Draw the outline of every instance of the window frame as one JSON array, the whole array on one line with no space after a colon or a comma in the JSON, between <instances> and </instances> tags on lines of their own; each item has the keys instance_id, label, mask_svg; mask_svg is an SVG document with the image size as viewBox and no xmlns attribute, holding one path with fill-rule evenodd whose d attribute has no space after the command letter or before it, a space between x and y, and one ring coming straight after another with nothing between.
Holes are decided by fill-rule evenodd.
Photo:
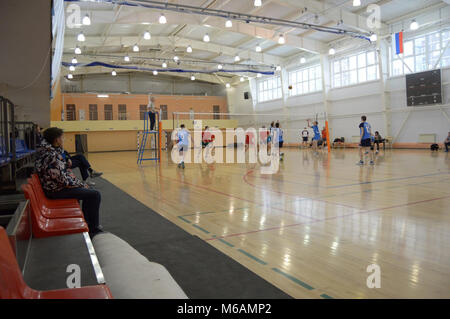
<instances>
[{"instance_id":1,"label":"window frame","mask_svg":"<svg viewBox=\"0 0 450 319\"><path fill-rule=\"evenodd\" d=\"M275 76L263 78L258 80L256 84L257 90L258 103L263 103L276 100L282 99L283 95L281 83L281 75L275 75Z\"/></svg>"},{"instance_id":2,"label":"window frame","mask_svg":"<svg viewBox=\"0 0 450 319\"><path fill-rule=\"evenodd\" d=\"M353 53L334 58L330 62L330 67L331 85L333 89L343 88L365 83L380 80L378 52L374 49L369 50L361 51L357 53ZM354 66L349 65L352 59L356 60ZM374 70L376 71L370 76L369 70ZM371 54L373 57L373 61L369 62ZM339 66L339 70L336 70L337 63ZM364 63L362 57L364 54Z\"/></svg>"},{"instance_id":3,"label":"window frame","mask_svg":"<svg viewBox=\"0 0 450 319\"><path fill-rule=\"evenodd\" d=\"M288 72L288 78L289 86L292 86L292 90L289 90L289 97L293 97L298 96L315 93L323 91L322 76L322 67L320 63L318 64L310 65L305 67L294 69ZM305 79L305 74L309 75L307 79ZM314 85L314 89L311 89L313 83ZM311 78L311 70L313 75ZM306 92L304 91L307 87ZM320 85L318 86L318 82Z\"/></svg>"}]
</instances>

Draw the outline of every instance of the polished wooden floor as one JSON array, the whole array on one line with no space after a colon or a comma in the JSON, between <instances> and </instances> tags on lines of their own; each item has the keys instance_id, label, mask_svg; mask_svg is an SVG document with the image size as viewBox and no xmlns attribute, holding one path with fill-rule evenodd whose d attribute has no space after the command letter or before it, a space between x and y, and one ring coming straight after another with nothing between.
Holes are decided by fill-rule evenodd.
<instances>
[{"instance_id":1,"label":"polished wooden floor","mask_svg":"<svg viewBox=\"0 0 450 319\"><path fill-rule=\"evenodd\" d=\"M432 154L424 150L389 150L378 155L375 166L357 167L358 156L356 150L333 150L330 156L325 152L315 156L311 150L285 149L285 158L278 173L273 175L261 175L257 164L187 164L184 170L177 168L165 152L160 165L148 161L141 168L136 165L136 152L104 153L88 154L94 168L104 172L104 178L188 232L199 237L295 298L450 298L450 159L447 153ZM366 268L372 264L379 265L381 272L381 288L368 288L366 282L369 275Z\"/></svg>"}]
</instances>

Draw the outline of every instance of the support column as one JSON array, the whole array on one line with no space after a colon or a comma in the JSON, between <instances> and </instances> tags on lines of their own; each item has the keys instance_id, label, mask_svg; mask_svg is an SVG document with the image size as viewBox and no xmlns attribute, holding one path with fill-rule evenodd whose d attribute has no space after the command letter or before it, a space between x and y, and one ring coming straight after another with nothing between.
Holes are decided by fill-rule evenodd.
<instances>
[{"instance_id":1,"label":"support column","mask_svg":"<svg viewBox=\"0 0 450 319\"><path fill-rule=\"evenodd\" d=\"M384 120L384 134L387 138L392 136L391 122L391 116L390 93L387 88L387 81L389 74L389 47L385 40L380 39L377 43L378 63L379 65L380 83L381 103Z\"/></svg>"},{"instance_id":2,"label":"support column","mask_svg":"<svg viewBox=\"0 0 450 319\"><path fill-rule=\"evenodd\" d=\"M323 97L323 101L325 116L325 125L327 133L327 140L328 152L332 151L331 150L331 146L330 139L331 141L330 131L330 127L332 127L329 116L330 116L330 106L329 93L331 89L331 84L330 63L329 58L327 54L321 54L320 60L321 64L322 77Z\"/></svg>"}]
</instances>

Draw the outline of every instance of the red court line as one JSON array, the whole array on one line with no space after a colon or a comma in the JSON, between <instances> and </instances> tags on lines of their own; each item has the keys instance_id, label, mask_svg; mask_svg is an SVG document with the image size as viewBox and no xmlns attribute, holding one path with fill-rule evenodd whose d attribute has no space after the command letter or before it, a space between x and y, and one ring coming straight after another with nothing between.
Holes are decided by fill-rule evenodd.
<instances>
[{"instance_id":1,"label":"red court line","mask_svg":"<svg viewBox=\"0 0 450 319\"><path fill-rule=\"evenodd\" d=\"M260 189L284 195L291 196L299 196L301 195L278 191L253 184L252 183L248 181L247 177L252 173L253 173L253 170L249 170L243 177L244 182L249 185L255 188ZM309 197L302 196L302 198L303 198L315 201L322 202L338 206L360 210L361 209L350 205L336 203L324 200L311 198Z\"/></svg>"},{"instance_id":2,"label":"red court line","mask_svg":"<svg viewBox=\"0 0 450 319\"><path fill-rule=\"evenodd\" d=\"M193 184L185 181L181 181L178 179L173 178L161 175L163 176L161 177L171 180L194 187L202 189L219 194L225 196L232 198L238 199L244 201L263 206L265 205L252 200L243 198L235 195L230 194L213 189L199 185ZM280 211L288 213L293 215L298 216L304 217L313 220L318 220L316 218L298 213L287 210L284 209L271 207L271 209Z\"/></svg>"},{"instance_id":3,"label":"red court line","mask_svg":"<svg viewBox=\"0 0 450 319\"><path fill-rule=\"evenodd\" d=\"M396 205L388 207L381 208L361 211L356 213L337 216L317 220L313 221L293 224L283 226L275 227L252 231L239 233L223 236L205 239L206 241L210 241L218 239L240 236L248 234L274 230L297 226L306 224L310 224L318 222L334 220L339 218L343 218L360 214L386 210L395 208L411 206L414 205L424 203L450 198L450 195L447 196L436 198L425 200Z\"/></svg>"}]
</instances>

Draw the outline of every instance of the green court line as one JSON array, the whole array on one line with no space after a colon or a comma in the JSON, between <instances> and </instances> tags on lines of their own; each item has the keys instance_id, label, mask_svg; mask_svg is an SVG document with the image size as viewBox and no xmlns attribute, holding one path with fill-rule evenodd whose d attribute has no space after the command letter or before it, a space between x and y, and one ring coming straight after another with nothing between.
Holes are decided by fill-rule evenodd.
<instances>
[{"instance_id":1,"label":"green court line","mask_svg":"<svg viewBox=\"0 0 450 319\"><path fill-rule=\"evenodd\" d=\"M188 220L182 217L183 216L179 216L177 217L185 222L190 224L191 222Z\"/></svg>"},{"instance_id":2,"label":"green court line","mask_svg":"<svg viewBox=\"0 0 450 319\"><path fill-rule=\"evenodd\" d=\"M326 294L322 294L319 296L325 299L334 299L334 298Z\"/></svg>"},{"instance_id":3,"label":"green court line","mask_svg":"<svg viewBox=\"0 0 450 319\"><path fill-rule=\"evenodd\" d=\"M239 251L248 257L263 265L267 265L267 263L256 257L252 255L241 249L238 249L238 251Z\"/></svg>"},{"instance_id":4,"label":"green court line","mask_svg":"<svg viewBox=\"0 0 450 319\"><path fill-rule=\"evenodd\" d=\"M195 224L192 224L192 226L208 234L210 233L210 232L199 226Z\"/></svg>"},{"instance_id":5,"label":"green court line","mask_svg":"<svg viewBox=\"0 0 450 319\"><path fill-rule=\"evenodd\" d=\"M289 279L305 288L305 289L310 290L314 290L314 288L302 281L282 271L277 268L272 268L272 270L284 276Z\"/></svg>"},{"instance_id":6,"label":"green court line","mask_svg":"<svg viewBox=\"0 0 450 319\"><path fill-rule=\"evenodd\" d=\"M234 245L222 239L218 239L218 240L227 245L230 247L234 247Z\"/></svg>"}]
</instances>

